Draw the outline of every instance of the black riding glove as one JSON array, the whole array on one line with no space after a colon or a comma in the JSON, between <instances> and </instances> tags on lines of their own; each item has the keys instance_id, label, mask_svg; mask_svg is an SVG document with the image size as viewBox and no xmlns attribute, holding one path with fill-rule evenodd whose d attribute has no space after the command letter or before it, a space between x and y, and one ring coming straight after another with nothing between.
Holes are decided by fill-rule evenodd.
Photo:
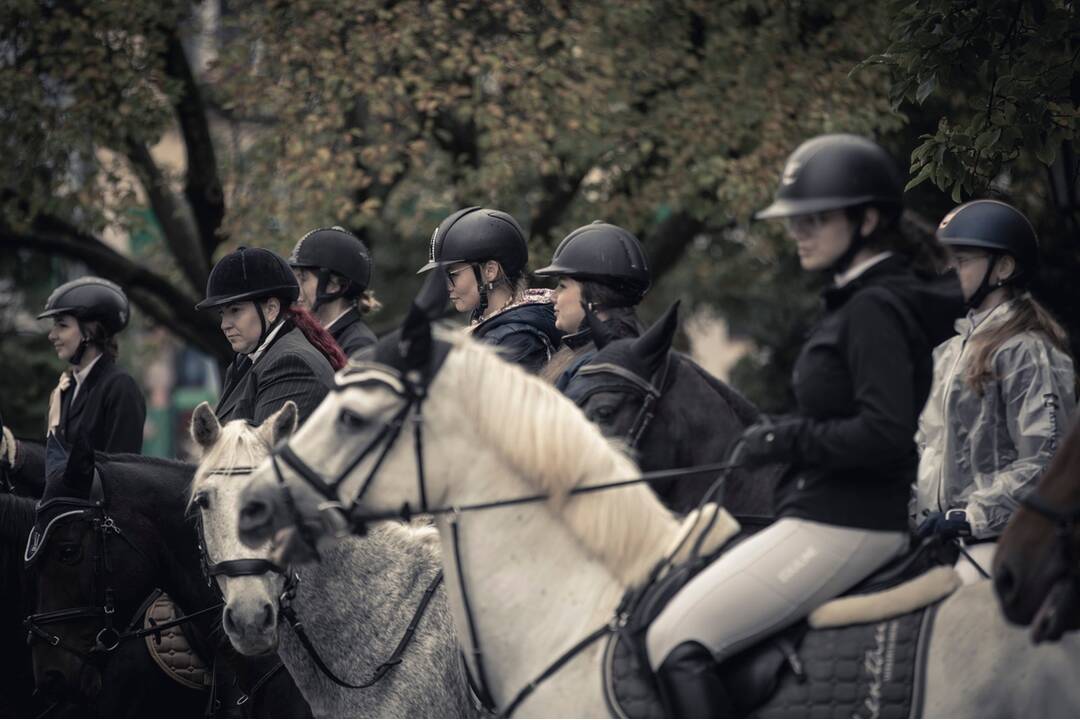
<instances>
[{"instance_id":1,"label":"black riding glove","mask_svg":"<svg viewBox=\"0 0 1080 720\"><path fill-rule=\"evenodd\" d=\"M800 418L784 418L774 421L766 420L746 428L740 439L742 446L740 459L743 466L752 468L775 462L793 463L798 457L798 440L806 421Z\"/></svg>"},{"instance_id":2,"label":"black riding glove","mask_svg":"<svg viewBox=\"0 0 1080 720\"><path fill-rule=\"evenodd\" d=\"M936 535L944 539L949 539L970 537L972 533L970 525L966 518L966 513L962 510L953 509L947 512L933 512L928 514L915 531L916 538L921 539Z\"/></svg>"}]
</instances>

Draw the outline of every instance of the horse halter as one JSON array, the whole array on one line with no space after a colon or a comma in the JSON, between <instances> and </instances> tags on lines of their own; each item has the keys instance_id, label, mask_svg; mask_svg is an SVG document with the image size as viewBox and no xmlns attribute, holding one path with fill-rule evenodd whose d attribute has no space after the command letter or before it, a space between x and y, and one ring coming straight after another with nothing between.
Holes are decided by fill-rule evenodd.
<instances>
[{"instance_id":1,"label":"horse halter","mask_svg":"<svg viewBox=\"0 0 1080 720\"><path fill-rule=\"evenodd\" d=\"M576 374L584 377L595 376L614 376L623 382L601 382L574 400L581 406L594 394L605 391L624 393L628 389L642 397L642 404L623 440L629 448L636 450L655 415L655 406L662 395L667 379L671 362L670 353L666 356L663 364L648 382L633 372L613 363L589 363L581 367Z\"/></svg>"},{"instance_id":2,"label":"horse halter","mask_svg":"<svg viewBox=\"0 0 1080 720\"><path fill-rule=\"evenodd\" d=\"M291 573L277 564L266 558L243 558L226 560L214 563L210 559L206 544L201 511L197 514L197 544L204 576L208 586L212 586L214 579L219 576L231 577L258 576L272 571L285 579L285 592L290 592L299 580L299 576L294 572ZM252 466L235 466L228 468L214 468L207 471L203 476L249 476L256 468ZM206 494L200 490L192 497L192 502L201 509L206 507Z\"/></svg>"},{"instance_id":3,"label":"horse halter","mask_svg":"<svg viewBox=\"0 0 1080 720\"><path fill-rule=\"evenodd\" d=\"M422 446L422 404L426 396L426 389L419 378L402 375L393 368L380 364L353 361L345 370L339 372L333 393L338 394L351 387L380 386L389 389L404 402L388 423L383 424L369 441L356 453L336 476L328 481L293 450L288 441L277 445L271 456L271 463L288 508L292 514L295 527L300 531L302 539L314 550L315 544L307 525L301 518L278 461L294 471L325 497L330 505L340 506L339 488L361 462L376 453L375 461L349 507L355 507L370 488L385 460L404 430L405 424L412 414L414 444L418 477L420 505L414 512L407 502L393 516L408 519L415 513L425 514L428 508ZM347 410L342 410L337 422L348 424L364 420ZM352 528L362 534L367 523L360 519Z\"/></svg>"},{"instance_id":4,"label":"horse halter","mask_svg":"<svg viewBox=\"0 0 1080 720\"><path fill-rule=\"evenodd\" d=\"M24 562L27 567L32 565L46 546L53 529L59 525L81 519L88 520L97 538L95 545L94 589L100 589L97 604L32 614L25 618L24 625L28 631L27 642L32 643L35 639L63 649L87 661L91 661L116 649L124 637L114 626L116 607L116 593L110 583L112 568L108 551L108 539L111 534L119 537L146 560L146 555L124 534L107 511L103 499L91 500L63 497L57 497L38 505L37 514L47 516L52 509L62 510L49 519L43 530L36 527L31 531L24 554ZM103 623L95 638L95 645L87 652L66 643L61 635L49 632L44 626L82 620L99 620ZM100 481L95 477L95 490L100 487Z\"/></svg>"}]
</instances>

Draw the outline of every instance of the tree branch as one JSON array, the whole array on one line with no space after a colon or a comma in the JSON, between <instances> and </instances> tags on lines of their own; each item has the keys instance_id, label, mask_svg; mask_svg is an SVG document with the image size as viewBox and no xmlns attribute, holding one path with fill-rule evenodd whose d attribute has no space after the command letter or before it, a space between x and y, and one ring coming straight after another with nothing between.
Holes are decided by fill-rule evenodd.
<instances>
[{"instance_id":1,"label":"tree branch","mask_svg":"<svg viewBox=\"0 0 1080 720\"><path fill-rule=\"evenodd\" d=\"M187 174L185 193L199 231L203 247L203 255L208 263L221 239L218 235L225 213L224 195L207 118L207 110L193 72L185 53L176 28L169 28L166 32L168 38L165 53L165 70L168 75L180 81L182 89L174 107L185 142L187 162Z\"/></svg>"},{"instance_id":2,"label":"tree branch","mask_svg":"<svg viewBox=\"0 0 1080 720\"><path fill-rule=\"evenodd\" d=\"M176 259L183 274L196 292L205 285L210 264L189 206L169 188L168 181L163 175L145 144L131 139L128 144L126 154L147 193L152 207L163 233L169 250Z\"/></svg>"},{"instance_id":3,"label":"tree branch","mask_svg":"<svg viewBox=\"0 0 1080 720\"><path fill-rule=\"evenodd\" d=\"M26 249L31 251L63 256L82 261L96 273L121 285L132 301L157 322L163 324L185 341L221 361L227 362L232 359L232 353L211 318L194 310L195 298L179 290L166 279L130 260L92 236L57 218L39 217L30 232L20 233L0 224L0 249Z\"/></svg>"}]
</instances>

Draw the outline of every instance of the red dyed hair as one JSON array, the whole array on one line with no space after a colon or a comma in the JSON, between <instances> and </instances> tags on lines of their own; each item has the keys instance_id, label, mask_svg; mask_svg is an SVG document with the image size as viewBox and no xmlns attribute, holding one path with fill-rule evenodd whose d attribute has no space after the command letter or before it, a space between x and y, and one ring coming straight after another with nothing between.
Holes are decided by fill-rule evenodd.
<instances>
[{"instance_id":1,"label":"red dyed hair","mask_svg":"<svg viewBox=\"0 0 1080 720\"><path fill-rule=\"evenodd\" d=\"M347 364L347 358L342 350L333 337L308 310L299 307L293 306L286 309L286 314L302 332L309 342L325 356L334 370L339 370Z\"/></svg>"}]
</instances>

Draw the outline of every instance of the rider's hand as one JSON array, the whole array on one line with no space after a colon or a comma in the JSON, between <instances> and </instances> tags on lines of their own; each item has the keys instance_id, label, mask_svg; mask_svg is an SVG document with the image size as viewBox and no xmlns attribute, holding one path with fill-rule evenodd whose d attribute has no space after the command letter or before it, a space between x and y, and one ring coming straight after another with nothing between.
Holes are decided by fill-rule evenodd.
<instances>
[{"instance_id":1,"label":"rider's hand","mask_svg":"<svg viewBox=\"0 0 1080 720\"><path fill-rule=\"evenodd\" d=\"M971 528L964 511L954 509L946 513L938 512L928 513L916 530L915 535L919 540L935 535L939 536L945 539L950 539L971 536Z\"/></svg>"},{"instance_id":2,"label":"rider's hand","mask_svg":"<svg viewBox=\"0 0 1080 720\"><path fill-rule=\"evenodd\" d=\"M798 438L804 421L798 418L787 418L774 421L765 420L749 427L744 431L740 439L742 445L740 458L742 466L755 467L774 462L790 462L796 459Z\"/></svg>"},{"instance_id":3,"label":"rider's hand","mask_svg":"<svg viewBox=\"0 0 1080 720\"><path fill-rule=\"evenodd\" d=\"M8 467L13 467L15 463L17 447L17 442L11 432L6 426L0 425L0 463Z\"/></svg>"}]
</instances>

